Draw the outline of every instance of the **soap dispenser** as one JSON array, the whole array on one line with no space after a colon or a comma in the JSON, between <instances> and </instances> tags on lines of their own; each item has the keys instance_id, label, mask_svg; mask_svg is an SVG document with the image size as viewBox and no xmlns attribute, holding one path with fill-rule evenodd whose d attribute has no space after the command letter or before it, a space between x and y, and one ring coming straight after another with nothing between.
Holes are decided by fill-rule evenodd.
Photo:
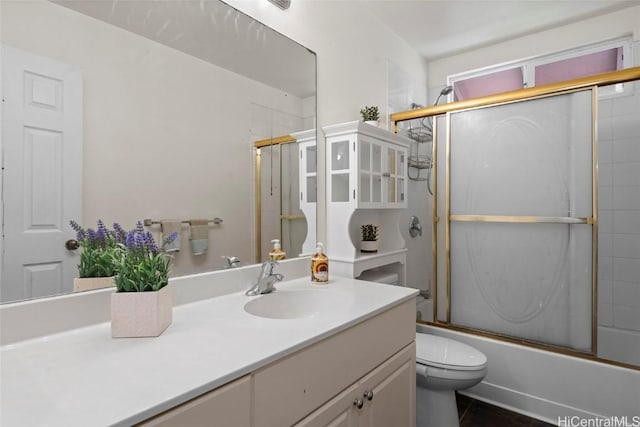
<instances>
[{"instance_id":1,"label":"soap dispenser","mask_svg":"<svg viewBox=\"0 0 640 427\"><path fill-rule=\"evenodd\" d=\"M324 254L322 250L323 244L318 242L315 250L311 258L311 282L315 284L324 284L328 283L328 276L329 262L328 257Z\"/></svg>"},{"instance_id":2,"label":"soap dispenser","mask_svg":"<svg viewBox=\"0 0 640 427\"><path fill-rule=\"evenodd\" d=\"M274 239L270 241L273 243L273 248L271 252L269 252L269 260L272 261L278 261L283 260L286 258L286 254L281 248L280 240L278 239Z\"/></svg>"}]
</instances>

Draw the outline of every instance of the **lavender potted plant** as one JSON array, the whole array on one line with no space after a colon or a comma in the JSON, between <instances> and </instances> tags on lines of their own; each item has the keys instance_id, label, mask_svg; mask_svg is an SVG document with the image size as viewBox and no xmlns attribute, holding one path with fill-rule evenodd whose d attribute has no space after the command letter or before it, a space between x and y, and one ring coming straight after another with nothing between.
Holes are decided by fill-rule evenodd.
<instances>
[{"instance_id":1,"label":"lavender potted plant","mask_svg":"<svg viewBox=\"0 0 640 427\"><path fill-rule=\"evenodd\" d=\"M165 239L161 248L157 245L151 233L144 230L142 223L138 222L136 228L126 233L121 230L115 230L125 235L124 243L118 243L121 249L117 264L117 274L115 278L116 291L111 296L111 323L112 337L143 337L158 336L172 323L172 299L168 283L171 261L172 257L164 251L164 247L178 236L176 232Z\"/></svg>"},{"instance_id":2,"label":"lavender potted plant","mask_svg":"<svg viewBox=\"0 0 640 427\"><path fill-rule=\"evenodd\" d=\"M97 220L97 230L91 228L85 229L76 222L72 220L70 224L74 231L76 231L76 238L80 247L82 248L80 255L80 262L78 266L79 277L74 278L73 289L74 292L90 290L114 286L113 278L116 273L116 264L118 248L118 237L115 231L107 229L102 220Z\"/></svg>"}]
</instances>

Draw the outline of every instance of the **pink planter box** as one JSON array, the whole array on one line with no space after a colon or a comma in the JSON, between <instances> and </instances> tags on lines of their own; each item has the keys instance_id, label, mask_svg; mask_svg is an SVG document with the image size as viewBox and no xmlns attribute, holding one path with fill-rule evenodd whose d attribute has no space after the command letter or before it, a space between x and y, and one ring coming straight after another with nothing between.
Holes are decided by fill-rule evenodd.
<instances>
[{"instance_id":1,"label":"pink planter box","mask_svg":"<svg viewBox=\"0 0 640 427\"><path fill-rule=\"evenodd\" d=\"M115 286L113 275L109 277L102 277L80 278L74 278L73 287L73 291L76 292L92 290L104 288L111 287Z\"/></svg>"},{"instance_id":2,"label":"pink planter box","mask_svg":"<svg viewBox=\"0 0 640 427\"><path fill-rule=\"evenodd\" d=\"M111 325L112 337L116 338L125 337L157 337L171 324L173 303L169 285L156 292L116 292L111 295Z\"/></svg>"}]
</instances>

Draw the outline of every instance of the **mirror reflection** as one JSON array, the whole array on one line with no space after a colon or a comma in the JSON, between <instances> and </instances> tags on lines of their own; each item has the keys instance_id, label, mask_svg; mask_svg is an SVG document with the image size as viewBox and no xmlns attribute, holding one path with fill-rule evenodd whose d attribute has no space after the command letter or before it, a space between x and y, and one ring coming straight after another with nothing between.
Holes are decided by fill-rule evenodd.
<instances>
[{"instance_id":1,"label":"mirror reflection","mask_svg":"<svg viewBox=\"0 0 640 427\"><path fill-rule=\"evenodd\" d=\"M251 264L265 259L272 239L280 239L289 259L305 253L306 242L315 240L315 210L300 204L302 193L315 192L305 168L301 175L302 136L315 145L315 54L309 50L220 1L184 2L112 1L43 1L2 1L3 147L5 169L3 177L4 234L0 301L7 302L71 292L80 254L64 245L76 236L69 223L70 219L94 229L99 218L110 227L116 221L129 230L140 220L149 219L147 229L159 236L171 226L179 226L181 241L173 263L173 277L229 267L224 256L240 259L234 266ZM284 150L279 143L259 150L255 143L281 136L299 135ZM206 250L192 248L193 237L206 241ZM204 234L194 226L206 223Z\"/></svg>"}]
</instances>

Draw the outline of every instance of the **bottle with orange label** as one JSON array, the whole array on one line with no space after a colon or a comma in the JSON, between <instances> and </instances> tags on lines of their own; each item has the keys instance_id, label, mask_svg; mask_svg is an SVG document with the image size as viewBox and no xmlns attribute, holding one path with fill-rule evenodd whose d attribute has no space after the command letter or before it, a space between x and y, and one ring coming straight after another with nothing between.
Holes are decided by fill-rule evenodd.
<instances>
[{"instance_id":1,"label":"bottle with orange label","mask_svg":"<svg viewBox=\"0 0 640 427\"><path fill-rule=\"evenodd\" d=\"M316 248L316 249L311 258L311 282L315 284L328 284L328 274L329 262L328 258L322 251L322 243L318 242Z\"/></svg>"},{"instance_id":2,"label":"bottle with orange label","mask_svg":"<svg viewBox=\"0 0 640 427\"><path fill-rule=\"evenodd\" d=\"M271 252L269 252L269 260L272 261L278 261L283 260L286 258L286 254L281 248L280 240L279 239L275 239L270 241L274 244L274 246Z\"/></svg>"}]
</instances>

